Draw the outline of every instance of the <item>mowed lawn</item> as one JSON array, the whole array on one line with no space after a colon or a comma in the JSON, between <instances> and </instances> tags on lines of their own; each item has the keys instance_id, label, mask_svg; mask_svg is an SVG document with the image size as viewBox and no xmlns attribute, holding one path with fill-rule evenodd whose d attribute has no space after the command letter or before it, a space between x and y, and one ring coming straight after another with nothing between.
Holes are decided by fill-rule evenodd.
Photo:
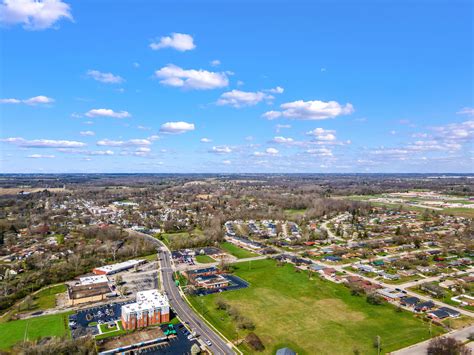
<instances>
[{"instance_id":1,"label":"mowed lawn","mask_svg":"<svg viewBox=\"0 0 474 355\"><path fill-rule=\"evenodd\" d=\"M48 336L62 336L69 333L67 317L70 313L63 313L37 317L23 320L19 320L0 323L0 349L8 349L20 341L27 340L33 340Z\"/></svg>"},{"instance_id":2,"label":"mowed lawn","mask_svg":"<svg viewBox=\"0 0 474 355\"><path fill-rule=\"evenodd\" d=\"M373 344L376 335L381 336L383 353L410 345L429 338L429 326L409 312L397 312L393 306L387 304L376 306L368 304L364 297L352 296L345 286L322 280L315 276L310 281L306 272L296 273L293 265L288 264L279 268L273 260L260 260L251 262L251 270L246 263L236 265L236 275L251 283L249 288L201 297L192 297L192 302L199 311L203 312L210 321L230 339L242 338L246 332L241 330L238 335L236 329L226 312L216 310L215 303L216 298L220 297L239 310L241 314L251 319L256 325L255 333L260 337L266 348L264 354L274 354L278 348L286 346L291 347L300 354L353 354L356 349L362 354L377 354ZM441 333L441 328L432 326L433 335Z\"/></svg>"},{"instance_id":3,"label":"mowed lawn","mask_svg":"<svg viewBox=\"0 0 474 355\"><path fill-rule=\"evenodd\" d=\"M195 258L198 263L202 263L203 264L216 262L216 260L211 257L207 255L196 255L196 257Z\"/></svg>"},{"instance_id":4,"label":"mowed lawn","mask_svg":"<svg viewBox=\"0 0 474 355\"><path fill-rule=\"evenodd\" d=\"M245 249L239 247L229 242L223 242L220 244L220 248L226 251L232 255L239 259L253 257L258 256L258 254L249 251Z\"/></svg>"}]
</instances>

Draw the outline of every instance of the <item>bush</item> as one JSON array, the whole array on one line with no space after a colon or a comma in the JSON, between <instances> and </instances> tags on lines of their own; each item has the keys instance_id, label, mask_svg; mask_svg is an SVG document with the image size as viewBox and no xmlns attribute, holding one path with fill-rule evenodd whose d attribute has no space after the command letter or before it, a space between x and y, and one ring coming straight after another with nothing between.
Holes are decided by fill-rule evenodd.
<instances>
[{"instance_id":1,"label":"bush","mask_svg":"<svg viewBox=\"0 0 474 355\"><path fill-rule=\"evenodd\" d=\"M245 339L246 343L253 349L256 351L263 351L265 348L262 342L258 336L254 333L252 332L248 334Z\"/></svg>"},{"instance_id":2,"label":"bush","mask_svg":"<svg viewBox=\"0 0 474 355\"><path fill-rule=\"evenodd\" d=\"M238 321L237 326L240 329L251 330L251 331L255 329L255 325L252 320L249 319L245 317L240 317Z\"/></svg>"},{"instance_id":3,"label":"bush","mask_svg":"<svg viewBox=\"0 0 474 355\"><path fill-rule=\"evenodd\" d=\"M471 354L470 350L465 347L463 343L453 338L447 337L439 337L431 340L428 346L427 354L432 355L466 355Z\"/></svg>"},{"instance_id":4,"label":"bush","mask_svg":"<svg viewBox=\"0 0 474 355\"><path fill-rule=\"evenodd\" d=\"M367 303L374 305L379 305L383 303L383 298L380 296L376 294L372 293L373 294L369 294L366 299Z\"/></svg>"}]
</instances>

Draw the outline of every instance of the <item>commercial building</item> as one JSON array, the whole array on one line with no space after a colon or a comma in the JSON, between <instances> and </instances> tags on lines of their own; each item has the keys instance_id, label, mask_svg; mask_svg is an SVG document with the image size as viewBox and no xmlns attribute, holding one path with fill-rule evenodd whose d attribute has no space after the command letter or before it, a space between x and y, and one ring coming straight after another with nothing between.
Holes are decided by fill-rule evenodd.
<instances>
[{"instance_id":1,"label":"commercial building","mask_svg":"<svg viewBox=\"0 0 474 355\"><path fill-rule=\"evenodd\" d=\"M121 320L124 329L131 330L165 322L169 322L170 318L170 313L169 302L167 296L155 290L139 291L136 297L136 302L124 305L121 308Z\"/></svg>"},{"instance_id":2,"label":"commercial building","mask_svg":"<svg viewBox=\"0 0 474 355\"><path fill-rule=\"evenodd\" d=\"M110 265L106 265L101 267L93 268L92 272L97 275L109 275L113 274L130 269L145 262L145 260L130 260Z\"/></svg>"},{"instance_id":3,"label":"commercial building","mask_svg":"<svg viewBox=\"0 0 474 355\"><path fill-rule=\"evenodd\" d=\"M196 287L200 287L206 289L216 289L221 288L228 287L230 283L228 279L221 275L217 274L218 275L201 276L194 279L194 284Z\"/></svg>"},{"instance_id":4,"label":"commercial building","mask_svg":"<svg viewBox=\"0 0 474 355\"><path fill-rule=\"evenodd\" d=\"M102 300L106 298L111 291L109 286L107 277L104 275L97 276L89 276L80 278L79 283L72 285L68 286L68 302L70 306L72 306L83 303L93 302L97 302Z\"/></svg>"}]
</instances>

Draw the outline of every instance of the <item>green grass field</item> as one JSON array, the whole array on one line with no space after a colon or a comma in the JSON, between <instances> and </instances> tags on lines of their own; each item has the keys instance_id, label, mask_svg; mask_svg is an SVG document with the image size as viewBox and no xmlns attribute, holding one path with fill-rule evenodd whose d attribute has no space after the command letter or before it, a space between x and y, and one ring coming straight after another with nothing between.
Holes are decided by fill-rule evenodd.
<instances>
[{"instance_id":1,"label":"green grass field","mask_svg":"<svg viewBox=\"0 0 474 355\"><path fill-rule=\"evenodd\" d=\"M195 258L198 263L202 263L204 264L216 262L216 260L211 257L207 255L197 255Z\"/></svg>"},{"instance_id":2,"label":"green grass field","mask_svg":"<svg viewBox=\"0 0 474 355\"><path fill-rule=\"evenodd\" d=\"M306 211L306 209L285 209L284 212L290 215L303 215Z\"/></svg>"},{"instance_id":3,"label":"green grass field","mask_svg":"<svg viewBox=\"0 0 474 355\"><path fill-rule=\"evenodd\" d=\"M254 256L258 256L258 254L252 253L252 252L245 249L241 248L234 244L228 242L224 242L220 244L220 248L223 249L234 256L238 259L241 259L250 258Z\"/></svg>"},{"instance_id":4,"label":"green grass field","mask_svg":"<svg viewBox=\"0 0 474 355\"><path fill-rule=\"evenodd\" d=\"M266 348L264 354L274 354L278 348L287 346L301 354L352 354L356 348L362 354L375 354L376 350L373 346L374 339L378 334L382 340L383 351L387 352L410 345L429 338L429 326L409 312L397 312L393 306L386 304L376 306L368 304L364 297L352 296L346 287L314 277L310 281L306 272L297 273L292 265L287 264L279 268L273 260L260 260L252 262L250 271L247 263L235 265L236 274L251 283L249 288L201 297L195 297L190 299L197 310L203 313L205 317L230 339L234 340L245 336L245 331L237 331L234 323L227 313L216 309L215 304L216 297L221 297L247 317L251 319L256 326L255 333L261 338ZM433 327L433 335L441 333L441 328ZM247 348L241 347L244 352L251 353Z\"/></svg>"},{"instance_id":5,"label":"green grass field","mask_svg":"<svg viewBox=\"0 0 474 355\"><path fill-rule=\"evenodd\" d=\"M113 330L113 328L109 330L106 324L101 324L100 327L103 333L103 334L96 335L95 338L97 340L104 339L110 337L118 336L119 335L126 334L128 331L124 329L121 322L118 322L118 329Z\"/></svg>"},{"instance_id":6,"label":"green grass field","mask_svg":"<svg viewBox=\"0 0 474 355\"><path fill-rule=\"evenodd\" d=\"M33 340L48 336L61 336L69 334L68 323L67 316L71 313L62 313L60 314L50 315L21 320L11 321L0 324L0 349L6 349L10 348L17 343L24 340Z\"/></svg>"}]
</instances>

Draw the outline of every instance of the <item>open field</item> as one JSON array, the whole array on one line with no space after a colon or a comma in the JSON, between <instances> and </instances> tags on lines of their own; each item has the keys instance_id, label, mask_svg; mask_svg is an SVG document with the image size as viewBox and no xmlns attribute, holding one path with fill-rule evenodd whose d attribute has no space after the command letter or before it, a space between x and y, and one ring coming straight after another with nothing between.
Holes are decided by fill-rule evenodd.
<instances>
[{"instance_id":1,"label":"open field","mask_svg":"<svg viewBox=\"0 0 474 355\"><path fill-rule=\"evenodd\" d=\"M0 196L9 195L15 195L21 193L33 193L40 192L46 190L56 193L66 192L69 190L62 188L37 188L26 187L22 188L0 188Z\"/></svg>"},{"instance_id":2,"label":"open field","mask_svg":"<svg viewBox=\"0 0 474 355\"><path fill-rule=\"evenodd\" d=\"M382 195L353 195L344 197L345 198L350 200L363 201L369 202L375 206L386 206L395 207L402 206L403 210L423 211L427 209L430 210L429 208L408 204L409 200L403 203L397 202L375 202L370 200L382 197ZM466 208L459 207L455 208L445 208L437 209L436 212L449 215L453 215L461 217L474 218L474 208ZM467 205L473 202L466 201L460 202L459 200L455 200L456 203L462 203Z\"/></svg>"},{"instance_id":3,"label":"open field","mask_svg":"<svg viewBox=\"0 0 474 355\"><path fill-rule=\"evenodd\" d=\"M69 334L68 323L67 316L71 313L62 313L60 314L50 315L21 320L0 323L0 349L8 349L18 342L24 340L34 340L42 337L51 336L61 336Z\"/></svg>"},{"instance_id":4,"label":"open field","mask_svg":"<svg viewBox=\"0 0 474 355\"><path fill-rule=\"evenodd\" d=\"M290 215L303 215L306 211L306 209L285 209L284 212Z\"/></svg>"},{"instance_id":5,"label":"open field","mask_svg":"<svg viewBox=\"0 0 474 355\"><path fill-rule=\"evenodd\" d=\"M266 347L264 354L274 354L276 349L287 346L301 354L352 354L356 348L361 354L375 354L376 350L373 346L373 341L377 335L381 337L384 352L388 352L429 338L429 325L408 312L397 312L392 305L386 304L376 306L368 304L364 297L352 296L346 287L316 278L309 280L306 272L295 272L295 267L289 264L279 268L273 260L253 261L250 270L246 263L236 265L236 275L251 283L250 287L242 290L191 298L191 302L213 324L229 338L234 340L245 336L245 331L237 331L233 322L226 312L215 308L215 300L220 297L250 320L256 325L255 332L261 339ZM433 335L441 333L441 328L433 326ZM243 351L250 352L248 348L242 347Z\"/></svg>"},{"instance_id":6,"label":"open field","mask_svg":"<svg viewBox=\"0 0 474 355\"><path fill-rule=\"evenodd\" d=\"M257 254L249 251L245 249L239 247L229 242L224 242L220 244L220 248L226 251L239 259L252 257L257 256L259 255Z\"/></svg>"},{"instance_id":7,"label":"open field","mask_svg":"<svg viewBox=\"0 0 474 355\"><path fill-rule=\"evenodd\" d=\"M211 257L207 255L197 255L195 258L198 263L200 263L204 264L216 262L216 260Z\"/></svg>"}]
</instances>

